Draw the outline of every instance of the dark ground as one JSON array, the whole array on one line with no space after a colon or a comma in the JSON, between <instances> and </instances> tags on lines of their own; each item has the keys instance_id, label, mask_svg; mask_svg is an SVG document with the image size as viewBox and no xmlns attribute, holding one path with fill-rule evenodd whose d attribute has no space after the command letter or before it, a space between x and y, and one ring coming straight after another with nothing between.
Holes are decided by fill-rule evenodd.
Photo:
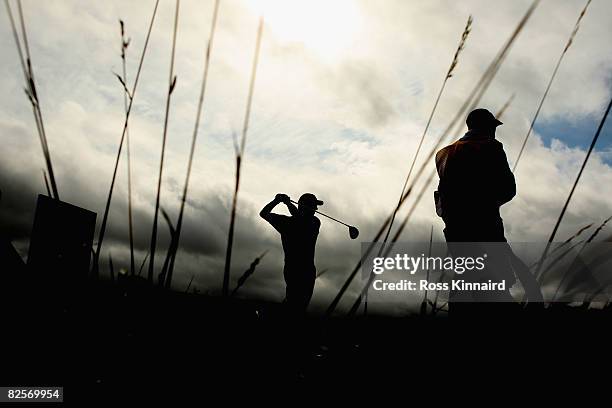
<instances>
[{"instance_id":1,"label":"dark ground","mask_svg":"<svg viewBox=\"0 0 612 408\"><path fill-rule=\"evenodd\" d=\"M311 317L300 322L284 317L280 305L218 298L151 289L141 281L84 283L77 287L61 286L45 280L4 280L2 287L2 385L64 385L65 402L120 401L126 397L154 399L175 394L202 401L226 388L232 392L222 394L231 399L247 389L273 392L288 385L304 385L311 389L334 388L355 394L392 379L414 386L445 384L458 378L474 378L475 383L499 382L497 373L504 372L521 376L509 386L518 387L532 378L539 382L553 374L587 372L591 366L610 366L610 311L587 310L558 306L547 309L529 308L510 313L489 304L471 319L454 316L390 318L375 317L352 319Z\"/></svg>"}]
</instances>

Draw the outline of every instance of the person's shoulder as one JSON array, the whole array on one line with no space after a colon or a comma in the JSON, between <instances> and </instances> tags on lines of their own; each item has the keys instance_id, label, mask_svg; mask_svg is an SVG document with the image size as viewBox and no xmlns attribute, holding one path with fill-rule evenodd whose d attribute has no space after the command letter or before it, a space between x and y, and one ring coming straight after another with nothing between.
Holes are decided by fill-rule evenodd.
<instances>
[{"instance_id":1,"label":"person's shoulder","mask_svg":"<svg viewBox=\"0 0 612 408\"><path fill-rule=\"evenodd\" d=\"M455 147L458 142L454 142L454 143L444 147L437 152L435 156L435 159L436 163L440 162L442 159L448 156L451 150Z\"/></svg>"},{"instance_id":2,"label":"person's shoulder","mask_svg":"<svg viewBox=\"0 0 612 408\"><path fill-rule=\"evenodd\" d=\"M492 138L490 140L489 138L487 145L493 150L500 151L504 151L504 148L503 143L496 139Z\"/></svg>"},{"instance_id":3,"label":"person's shoulder","mask_svg":"<svg viewBox=\"0 0 612 408\"><path fill-rule=\"evenodd\" d=\"M271 221L278 223L287 223L291 218L292 217L281 214L272 213L268 214L268 219Z\"/></svg>"},{"instance_id":4,"label":"person's shoulder","mask_svg":"<svg viewBox=\"0 0 612 408\"><path fill-rule=\"evenodd\" d=\"M436 154L436 157L438 157L438 155L443 155L448 153L459 141L457 141L440 149Z\"/></svg>"}]
</instances>

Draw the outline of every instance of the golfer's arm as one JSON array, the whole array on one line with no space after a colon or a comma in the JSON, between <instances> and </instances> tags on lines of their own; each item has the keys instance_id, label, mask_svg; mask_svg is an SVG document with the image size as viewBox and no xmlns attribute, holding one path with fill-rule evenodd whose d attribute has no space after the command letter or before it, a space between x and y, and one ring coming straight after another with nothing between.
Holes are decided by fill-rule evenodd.
<instances>
[{"instance_id":1,"label":"golfer's arm","mask_svg":"<svg viewBox=\"0 0 612 408\"><path fill-rule=\"evenodd\" d=\"M272 214L271 211L280 203L278 200L274 199L265 206L263 208L260 212L260 216L264 219L268 221L270 217L268 217Z\"/></svg>"},{"instance_id":2,"label":"golfer's arm","mask_svg":"<svg viewBox=\"0 0 612 408\"><path fill-rule=\"evenodd\" d=\"M297 214L298 209L297 208L293 203L289 202L287 202L286 205L289 211L292 216Z\"/></svg>"}]
</instances>

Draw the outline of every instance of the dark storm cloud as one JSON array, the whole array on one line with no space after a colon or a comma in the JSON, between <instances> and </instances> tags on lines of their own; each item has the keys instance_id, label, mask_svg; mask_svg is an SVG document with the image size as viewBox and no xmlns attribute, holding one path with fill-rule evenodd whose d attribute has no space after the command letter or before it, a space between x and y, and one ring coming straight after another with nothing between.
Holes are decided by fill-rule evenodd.
<instances>
[{"instance_id":1,"label":"dark storm cloud","mask_svg":"<svg viewBox=\"0 0 612 408\"><path fill-rule=\"evenodd\" d=\"M188 199L173 284L176 290L186 288L190 279L194 277L193 287L204 293L217 293L220 287L225 253L229 215L227 203L229 198L219 192L200 197L195 196ZM258 216L259 208L250 208L248 204L243 204L243 208L238 214L232 268L232 286L255 258L265 251L269 251L258 267L255 274L240 291L242 296L281 301L284 296L284 285L282 275L282 251L278 234ZM0 162L0 187L3 193L0 205L0 227L7 231L11 239L19 244L25 257L33 221L37 195L44 192L41 181L29 173L23 173L6 167L6 162ZM317 266L319 271L327 270L323 278L319 281L313 307L321 309L327 305L359 258L359 241L350 241L344 227L323 220L317 253ZM113 201L101 262L102 277L108 275L108 253L112 255L115 269L127 268L129 264L129 245L126 220L127 204L121 195L117 194ZM137 269L148 251L152 218L150 209L136 206L133 211L134 217L135 245ZM71 198L72 203L92 209L83 203L92 203L87 187L79 183L78 179L62 178L59 184L60 194ZM163 262L170 238L164 221L160 216L159 233L159 242L156 263L158 269ZM364 239L374 234L379 224L373 220L369 224L360 226ZM360 285L356 282L348 292L348 298L355 296ZM169 212L174 223L178 209L174 207ZM103 203L97 203L96 208L103 208ZM102 214L98 213L98 229Z\"/></svg>"},{"instance_id":2,"label":"dark storm cloud","mask_svg":"<svg viewBox=\"0 0 612 408\"><path fill-rule=\"evenodd\" d=\"M178 284L194 275L201 287L215 287L223 267L229 218L229 212L226 204L228 200L218 193L212 193L206 196L190 198L187 204L180 244L180 252L176 267ZM45 194L41 171L38 179L30 172L24 172L9 166L7 161L1 161L0 166L0 189L2 193L0 204L0 226L21 251L25 259L38 194ZM267 287L279 288L283 280L278 272L279 263L279 240L275 235L267 233L265 223L259 217L255 209L239 212L234 246L233 271L235 280L246 270L253 259L267 249L272 249L252 281L260 281L248 286L250 292L257 295L265 294ZM106 253L110 251L117 269L129 265L129 245L126 220L127 204L121 195L115 192L110 214L105 242L101 258L104 275L108 257ZM133 212L137 265L149 249L152 216L150 208L135 206ZM70 202L89 209L103 207L103 202L90 205L93 201L86 185L69 176L58 179L60 195L70 198ZM169 241L169 236L165 221L160 216L159 225L159 244L156 265L161 266ZM168 211L174 224L178 210L174 207ZM99 211L97 222L99 227L102 215Z\"/></svg>"}]
</instances>

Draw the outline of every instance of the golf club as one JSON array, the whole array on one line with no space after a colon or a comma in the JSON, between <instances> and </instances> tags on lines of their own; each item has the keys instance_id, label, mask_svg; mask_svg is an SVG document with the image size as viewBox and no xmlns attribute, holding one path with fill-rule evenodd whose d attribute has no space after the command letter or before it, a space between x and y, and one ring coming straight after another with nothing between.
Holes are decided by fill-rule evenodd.
<instances>
[{"instance_id":1,"label":"golf club","mask_svg":"<svg viewBox=\"0 0 612 408\"><path fill-rule=\"evenodd\" d=\"M312 208L305 206L306 207L311 209L317 213L323 216L339 223L349 228L349 235L351 239L356 239L359 235L359 230L355 227L347 224L337 219ZM295 201L290 199L291 202L297 205L301 205L299 203Z\"/></svg>"}]
</instances>

